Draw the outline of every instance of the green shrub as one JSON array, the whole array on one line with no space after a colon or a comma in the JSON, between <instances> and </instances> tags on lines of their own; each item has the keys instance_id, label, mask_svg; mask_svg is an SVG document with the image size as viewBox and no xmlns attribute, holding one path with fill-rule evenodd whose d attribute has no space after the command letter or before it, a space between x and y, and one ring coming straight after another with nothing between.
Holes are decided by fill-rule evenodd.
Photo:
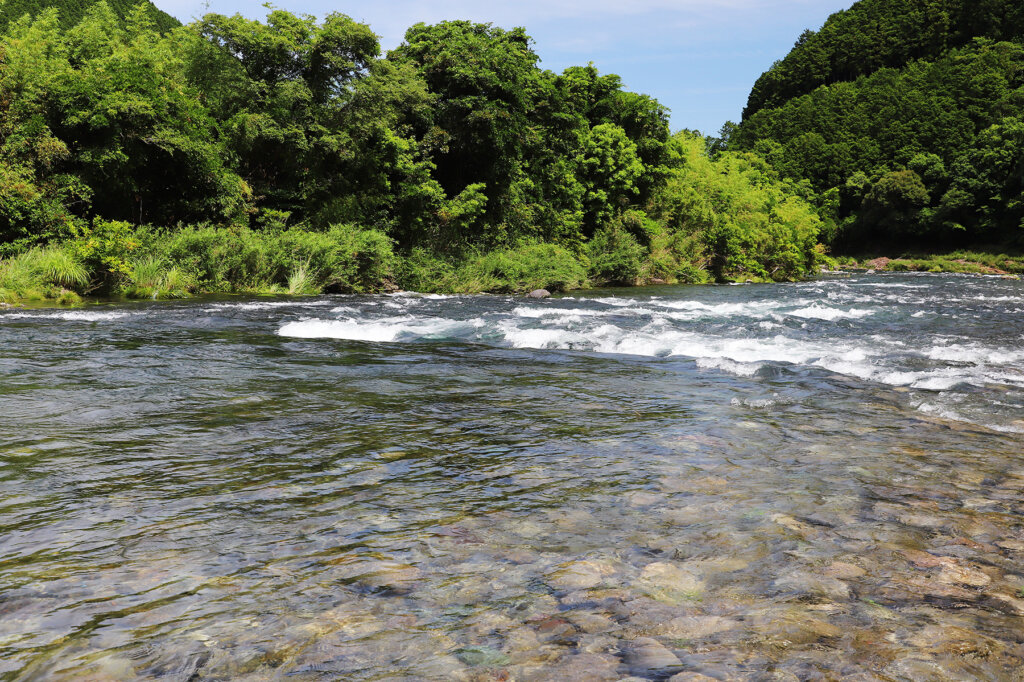
<instances>
[{"instance_id":1,"label":"green shrub","mask_svg":"<svg viewBox=\"0 0 1024 682\"><path fill-rule=\"evenodd\" d=\"M272 238L272 279L292 287L291 279L302 272L302 292L311 293L322 290L338 293L379 291L390 286L394 278L395 260L391 240L381 231L341 224L331 226L325 233L296 229L287 230Z\"/></svg>"},{"instance_id":2,"label":"green shrub","mask_svg":"<svg viewBox=\"0 0 1024 682\"><path fill-rule=\"evenodd\" d=\"M396 269L397 285L405 290L429 293L455 290L455 266L447 260L443 259L424 248L418 246L398 261Z\"/></svg>"},{"instance_id":3,"label":"green shrub","mask_svg":"<svg viewBox=\"0 0 1024 682\"><path fill-rule=\"evenodd\" d=\"M612 223L597 231L587 246L587 254L590 262L589 273L592 280L605 284L630 285L636 283L641 276L647 251L638 242L635 236L629 232L620 224Z\"/></svg>"},{"instance_id":4,"label":"green shrub","mask_svg":"<svg viewBox=\"0 0 1024 682\"><path fill-rule=\"evenodd\" d=\"M172 266L163 260L150 255L136 261L133 265L128 281L123 285L123 293L130 298L186 298L196 287L195 278L186 273L176 266Z\"/></svg>"},{"instance_id":5,"label":"green shrub","mask_svg":"<svg viewBox=\"0 0 1024 682\"><path fill-rule=\"evenodd\" d=\"M459 291L485 291L499 293L506 293L545 289L553 291L561 291L582 286L586 278L585 270L576 257L565 248L549 243L538 243L493 251L470 258L457 270L456 277Z\"/></svg>"},{"instance_id":6,"label":"green shrub","mask_svg":"<svg viewBox=\"0 0 1024 682\"><path fill-rule=\"evenodd\" d=\"M709 279L703 242L697 236L680 232L671 232L663 229L651 237L649 252L643 265L641 277L646 280L660 279L670 283L706 283Z\"/></svg>"},{"instance_id":7,"label":"green shrub","mask_svg":"<svg viewBox=\"0 0 1024 682\"><path fill-rule=\"evenodd\" d=\"M280 232L256 232L247 228L187 227L157 241L154 249L167 262L176 264L183 273L192 273L199 288L214 291L257 292L294 291L300 293L379 291L390 286L394 276L395 260L391 240L380 231L336 224L323 233L296 227Z\"/></svg>"},{"instance_id":8,"label":"green shrub","mask_svg":"<svg viewBox=\"0 0 1024 682\"><path fill-rule=\"evenodd\" d=\"M167 261L194 275L199 288L204 290L239 292L268 290L273 283L272 263L273 257L272 245L267 237L246 228L222 228L207 226L192 226L174 232L157 241L156 252Z\"/></svg>"},{"instance_id":9,"label":"green shrub","mask_svg":"<svg viewBox=\"0 0 1024 682\"><path fill-rule=\"evenodd\" d=\"M308 262L300 265L288 276L287 287L288 294L293 295L314 294L319 293L319 289L315 283L315 272L310 270Z\"/></svg>"},{"instance_id":10,"label":"green shrub","mask_svg":"<svg viewBox=\"0 0 1024 682\"><path fill-rule=\"evenodd\" d=\"M85 266L75 255L60 247L35 248L18 257L26 263L28 268L39 276L45 284L73 289L84 289L89 285L90 279L89 272Z\"/></svg>"},{"instance_id":11,"label":"green shrub","mask_svg":"<svg viewBox=\"0 0 1024 682\"><path fill-rule=\"evenodd\" d=\"M80 259L88 270L96 274L100 288L109 292L121 286L132 274L132 262L141 245L138 232L131 224L121 221L109 221L97 219L89 229L79 238L70 243L76 258Z\"/></svg>"},{"instance_id":12,"label":"green shrub","mask_svg":"<svg viewBox=\"0 0 1024 682\"><path fill-rule=\"evenodd\" d=\"M81 305L83 301L81 296L75 292L67 290L62 290L56 298L56 304L63 306L74 306Z\"/></svg>"}]
</instances>

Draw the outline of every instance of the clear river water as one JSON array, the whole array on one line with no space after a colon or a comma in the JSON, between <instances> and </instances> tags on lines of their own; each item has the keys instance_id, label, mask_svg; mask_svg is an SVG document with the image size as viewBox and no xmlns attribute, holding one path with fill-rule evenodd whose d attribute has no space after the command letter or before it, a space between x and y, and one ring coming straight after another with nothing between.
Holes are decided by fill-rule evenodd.
<instances>
[{"instance_id":1,"label":"clear river water","mask_svg":"<svg viewBox=\"0 0 1024 682\"><path fill-rule=\"evenodd\" d=\"M588 291L544 301L495 296L330 296L302 299L225 298L99 305L77 310L0 309L0 679L7 680L814 680L1021 680L1024 664L1024 283L989 277L886 274L777 285L682 287Z\"/></svg>"}]
</instances>

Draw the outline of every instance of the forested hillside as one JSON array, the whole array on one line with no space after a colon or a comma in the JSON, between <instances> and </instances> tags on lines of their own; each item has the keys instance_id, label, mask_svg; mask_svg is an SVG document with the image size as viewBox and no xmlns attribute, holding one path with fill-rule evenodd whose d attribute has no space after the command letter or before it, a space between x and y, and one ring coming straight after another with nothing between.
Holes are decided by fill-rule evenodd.
<instances>
[{"instance_id":1,"label":"forested hillside","mask_svg":"<svg viewBox=\"0 0 1024 682\"><path fill-rule=\"evenodd\" d=\"M1024 49L1020 37L1024 21L1024 4L1002 0L965 3L958 0L865 0L832 17L820 33L804 35L789 56L762 77L753 90L745 119L729 140L729 148L757 150L786 177L809 182L825 217L834 225L827 236L838 249L857 250L883 243L928 249L983 244L1020 244L1024 230Z\"/></svg>"},{"instance_id":2,"label":"forested hillside","mask_svg":"<svg viewBox=\"0 0 1024 682\"><path fill-rule=\"evenodd\" d=\"M805 31L792 51L757 80L749 97L743 118L748 118L762 109L780 106L790 99L810 92L821 85L854 80L884 67L900 68L915 60L933 60L954 48L970 44L976 37L997 40L1015 40L1024 35L1024 3L1007 0L861 0L845 11L834 14L819 31Z\"/></svg>"},{"instance_id":3,"label":"forested hillside","mask_svg":"<svg viewBox=\"0 0 1024 682\"><path fill-rule=\"evenodd\" d=\"M0 0L0 31L4 30L10 22L18 19L26 14L36 16L45 9L52 8L58 9L61 26L69 27L78 23L96 0ZM180 25L179 21L170 15L160 10L147 0L144 4L158 30L165 32ZM138 3L133 0L107 0L110 8L123 20L128 16Z\"/></svg>"},{"instance_id":4,"label":"forested hillside","mask_svg":"<svg viewBox=\"0 0 1024 682\"><path fill-rule=\"evenodd\" d=\"M150 293L204 290L365 290L391 286L438 290L515 290L536 286L716 279L786 280L804 276L816 267L819 221L813 208L755 154L729 152L712 161L704 152L703 138L669 135L666 110L651 97L626 91L618 77L586 65L556 73L541 69L526 31L458 21L411 27L403 44L383 58L372 28L336 13L322 20L272 9L264 22L214 14L163 35L144 11L132 13L125 24L109 5L99 2L74 27L64 28L54 9L11 24L0 45L0 251L17 257L0 270L0 289L16 290L13 262L28 274L53 271L37 247L59 248L58 260L85 268L74 277L50 278L51 285L89 290Z\"/></svg>"}]
</instances>

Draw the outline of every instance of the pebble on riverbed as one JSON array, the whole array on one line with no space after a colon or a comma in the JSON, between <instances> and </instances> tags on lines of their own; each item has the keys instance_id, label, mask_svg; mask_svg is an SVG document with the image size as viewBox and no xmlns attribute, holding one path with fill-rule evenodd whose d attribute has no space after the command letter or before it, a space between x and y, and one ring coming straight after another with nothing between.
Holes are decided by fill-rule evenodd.
<instances>
[{"instance_id":1,"label":"pebble on riverbed","mask_svg":"<svg viewBox=\"0 0 1024 682\"><path fill-rule=\"evenodd\" d=\"M551 587L557 590L578 590L587 589L599 586L611 576L615 575L616 571L614 567L604 562L594 561L577 561L564 564L557 570L547 576L546 581Z\"/></svg>"},{"instance_id":2,"label":"pebble on riverbed","mask_svg":"<svg viewBox=\"0 0 1024 682\"><path fill-rule=\"evenodd\" d=\"M633 672L649 675L653 674L657 675L682 667L682 662L674 653L654 638L642 637L627 643L625 648L626 660Z\"/></svg>"},{"instance_id":3,"label":"pebble on riverbed","mask_svg":"<svg viewBox=\"0 0 1024 682\"><path fill-rule=\"evenodd\" d=\"M704 583L691 571L675 564L664 562L655 562L645 566L634 586L638 590L654 599L671 604L676 604L695 600L704 591Z\"/></svg>"}]
</instances>

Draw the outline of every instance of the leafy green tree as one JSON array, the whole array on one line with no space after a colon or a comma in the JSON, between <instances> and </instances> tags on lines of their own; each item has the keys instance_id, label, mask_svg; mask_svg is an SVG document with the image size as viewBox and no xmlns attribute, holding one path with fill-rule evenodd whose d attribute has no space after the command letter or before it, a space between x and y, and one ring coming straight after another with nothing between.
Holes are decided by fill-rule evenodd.
<instances>
[{"instance_id":1,"label":"leafy green tree","mask_svg":"<svg viewBox=\"0 0 1024 682\"><path fill-rule=\"evenodd\" d=\"M79 179L59 170L71 153L66 143L54 135L48 124L49 96L70 70L66 51L59 38L59 28L56 10L42 13L35 22L25 18L15 23L9 34L0 39L0 252L12 252L33 244L74 234L77 224L71 207L88 199L90 192Z\"/></svg>"},{"instance_id":2,"label":"leafy green tree","mask_svg":"<svg viewBox=\"0 0 1024 682\"><path fill-rule=\"evenodd\" d=\"M723 280L752 278L781 281L803 277L815 270L820 254L816 247L822 223L814 207L795 193L793 186L783 181L764 159L750 152L723 152L714 161L708 156L705 138L695 134L679 133L670 142L671 176L657 203L657 215L671 232L695 235L703 245L703 254L708 268L716 279Z\"/></svg>"},{"instance_id":3,"label":"leafy green tree","mask_svg":"<svg viewBox=\"0 0 1024 682\"><path fill-rule=\"evenodd\" d=\"M389 60L414 65L435 97L431 125L423 136L436 168L434 175L448 197L458 196L470 185L484 184L487 194L487 210L475 227L467 225L466 239L479 239L485 224L501 224L511 217L515 200L519 199L513 189L524 173L529 148L541 143L530 119L534 94L539 86L540 72L536 66L538 59L524 30L519 28L508 31L488 25L461 21L450 21L434 25L416 24L406 33L405 42L389 54Z\"/></svg>"},{"instance_id":4,"label":"leafy green tree","mask_svg":"<svg viewBox=\"0 0 1024 682\"><path fill-rule=\"evenodd\" d=\"M628 138L624 130L613 124L599 124L591 130L579 157L580 177L586 191L587 223L596 226L605 224L624 209L638 192L637 183L645 168L638 156L636 144Z\"/></svg>"},{"instance_id":5,"label":"leafy green tree","mask_svg":"<svg viewBox=\"0 0 1024 682\"><path fill-rule=\"evenodd\" d=\"M915 60L935 60L952 48L968 45L977 37L1004 40L1019 38L1024 32L1024 6L1014 0L859 0L851 9L834 13L819 31L805 31L785 59L778 61L755 83L743 115L744 121L761 110L779 107L789 100L810 93L821 86L856 79L884 68L903 68Z\"/></svg>"},{"instance_id":6,"label":"leafy green tree","mask_svg":"<svg viewBox=\"0 0 1024 682\"><path fill-rule=\"evenodd\" d=\"M172 38L160 36L142 6L129 18L124 29L108 6L101 2L90 9L80 24L66 34L65 43L71 66L52 94L51 128L59 138L66 140L72 152L65 167L93 190L91 212L111 219L164 224L211 219L236 220L244 213L248 187L224 166L225 149L218 141L215 123L199 99L198 93L186 82L183 61L178 55Z\"/></svg>"},{"instance_id":7,"label":"leafy green tree","mask_svg":"<svg viewBox=\"0 0 1024 682\"><path fill-rule=\"evenodd\" d=\"M190 82L205 94L208 107L221 122L221 130L239 171L255 195L259 210L290 213L300 220L316 210L311 204L329 192L332 176L345 171L356 150L352 138L338 122L352 96L352 84L365 76L380 50L376 37L368 27L340 14L330 14L321 24L310 16L299 17L283 10L272 10L264 23L243 17L208 14L191 28L195 36L185 44L185 58Z\"/></svg>"},{"instance_id":8,"label":"leafy green tree","mask_svg":"<svg viewBox=\"0 0 1024 682\"><path fill-rule=\"evenodd\" d=\"M929 202L928 191L920 177L913 170L901 170L885 174L878 182L874 184L864 200L863 209L863 218L869 225L885 231L898 238L909 234L916 235L919 223L919 213Z\"/></svg>"},{"instance_id":9,"label":"leafy green tree","mask_svg":"<svg viewBox=\"0 0 1024 682\"><path fill-rule=\"evenodd\" d=\"M951 227L963 229L963 225L980 222L981 238L993 241L1008 240L1019 245L1024 241L1024 120L1010 116L982 132L975 147L954 163L952 186L942 198L938 213Z\"/></svg>"}]
</instances>

